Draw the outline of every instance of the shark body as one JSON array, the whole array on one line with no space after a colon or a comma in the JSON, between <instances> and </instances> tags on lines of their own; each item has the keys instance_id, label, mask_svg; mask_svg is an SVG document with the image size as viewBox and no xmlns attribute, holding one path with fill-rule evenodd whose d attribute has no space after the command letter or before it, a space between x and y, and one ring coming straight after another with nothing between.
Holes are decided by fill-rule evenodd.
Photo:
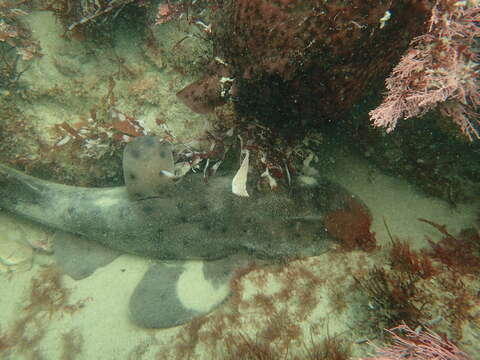
<instances>
[{"instance_id":1,"label":"shark body","mask_svg":"<svg viewBox=\"0 0 480 360\"><path fill-rule=\"evenodd\" d=\"M320 185L296 185L284 192L265 194L254 191L250 198L240 198L230 192L231 176L213 178L205 185L201 176L188 176L165 193L164 197L154 197L138 200L131 200L126 187L104 188L83 188L53 183L29 176L0 164L0 207L36 222L83 237L120 251L164 260L211 259L223 258L239 251L245 251L261 258L273 258L302 255L308 250L315 251L311 248L324 231L321 222L313 226L311 221L302 221L302 217L323 212L319 195ZM308 227L311 237L298 235L304 231L300 227ZM318 231L315 238L312 230Z\"/></svg>"},{"instance_id":2,"label":"shark body","mask_svg":"<svg viewBox=\"0 0 480 360\"><path fill-rule=\"evenodd\" d=\"M325 239L329 237L324 228L323 219L327 213L341 209L347 205L345 199L351 196L346 190L328 180L298 177L294 178L292 186L275 192L266 192L254 188L249 190L250 197L242 198L231 193L231 180L234 174L212 177L206 185L202 176L185 176L175 183L164 174L172 172L173 162L169 145L161 142L152 137L142 137L127 145L124 155L124 171L126 186L111 188L89 188L69 186L50 182L27 175L4 165L0 165L0 208L34 221L118 251L161 260L203 260L207 262L241 253L260 259L274 259L318 255L326 250ZM175 295L175 287L164 279L160 281L149 280L148 284L154 283L161 287L152 296L161 296L170 304L156 322L150 323L152 316L145 316L147 323L135 322L147 327L168 327L180 324L207 311L195 311L184 307ZM156 276L168 275L170 279L178 279L185 267L180 266L174 271L172 267L155 269ZM134 308L146 309L144 298L133 295ZM141 285L143 295L152 285ZM222 269L218 273L223 280L228 280ZM90 255L74 256L82 260Z\"/></svg>"}]
</instances>

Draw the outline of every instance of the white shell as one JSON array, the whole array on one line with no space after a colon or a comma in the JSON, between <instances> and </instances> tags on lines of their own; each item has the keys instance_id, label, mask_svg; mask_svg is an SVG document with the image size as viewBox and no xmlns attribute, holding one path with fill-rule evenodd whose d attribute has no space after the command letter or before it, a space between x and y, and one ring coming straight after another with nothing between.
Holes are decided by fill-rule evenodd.
<instances>
[{"instance_id":1,"label":"white shell","mask_svg":"<svg viewBox=\"0 0 480 360\"><path fill-rule=\"evenodd\" d=\"M247 150L243 152L245 152L245 156L239 169L234 177L232 181L232 192L236 195L244 197L249 197L246 187L248 173L249 163L249 151Z\"/></svg>"}]
</instances>

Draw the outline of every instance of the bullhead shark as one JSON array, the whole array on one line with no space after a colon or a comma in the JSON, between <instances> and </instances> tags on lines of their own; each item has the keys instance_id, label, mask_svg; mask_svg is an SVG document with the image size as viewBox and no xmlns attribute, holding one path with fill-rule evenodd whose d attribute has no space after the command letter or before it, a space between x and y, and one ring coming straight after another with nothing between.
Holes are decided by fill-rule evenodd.
<instances>
[{"instance_id":1,"label":"bullhead shark","mask_svg":"<svg viewBox=\"0 0 480 360\"><path fill-rule=\"evenodd\" d=\"M0 208L12 213L57 230L71 240L54 239L54 253L57 260L73 278L79 279L89 275L98 267L113 259L91 265L91 269L84 269L89 259L102 253L98 246L104 247L114 252L133 254L157 260L139 284L130 301L130 318L141 327L165 328L182 324L197 316L204 315L220 304L228 295L227 285L232 273L230 258L241 254L250 258L275 260L319 255L327 250L329 236L322 221L326 214L346 208L346 199L353 196L340 186L318 176L294 176L290 186L281 187L274 191L266 191L249 184L249 197L239 197L231 192L233 173L213 176L206 184L202 175L189 174L175 178L171 145L152 136L137 138L126 146L123 157L125 186L105 188L92 188L63 185L32 177L5 165L0 165ZM177 282L185 271L199 271L207 284L221 290L218 301L210 306L197 308L188 307L178 294ZM188 260L197 260L196 266L190 266ZM158 298L165 305L158 309Z\"/></svg>"}]
</instances>

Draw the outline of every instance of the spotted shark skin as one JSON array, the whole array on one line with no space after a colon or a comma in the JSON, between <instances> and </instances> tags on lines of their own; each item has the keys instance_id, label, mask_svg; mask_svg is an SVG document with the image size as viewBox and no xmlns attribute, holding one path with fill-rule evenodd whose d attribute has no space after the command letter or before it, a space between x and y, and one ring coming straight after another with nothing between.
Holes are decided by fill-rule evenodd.
<instances>
[{"instance_id":1,"label":"spotted shark skin","mask_svg":"<svg viewBox=\"0 0 480 360\"><path fill-rule=\"evenodd\" d=\"M328 235L324 230L323 218L328 212L337 210L345 206L345 198L351 195L343 188L327 180L319 178L294 177L291 186L272 192L262 191L251 185L249 198L238 197L231 192L231 182L234 174L211 177L206 185L201 175L187 175L176 181L164 177L173 167L169 146L149 137L142 137L126 146L124 157L124 170L127 186L108 188L90 188L70 186L49 182L28 175L4 165L0 165L0 208L30 220L80 237L118 251L160 260L201 260L208 261L225 258L241 253L259 259L275 259L317 255L325 251ZM150 179L137 181L150 166L152 156L159 156L156 162L167 161L169 171L163 171L165 164L150 172ZM159 323L145 325L149 327L170 327L179 323L160 317ZM198 313L185 308L184 322ZM170 285L164 292L172 293ZM150 147L158 147L154 152Z\"/></svg>"},{"instance_id":2,"label":"spotted shark skin","mask_svg":"<svg viewBox=\"0 0 480 360\"><path fill-rule=\"evenodd\" d=\"M321 216L334 205L336 195L346 192L338 187L338 192L330 191L333 185L329 182L316 181L312 184L303 183L297 179L291 187L281 191L264 193L252 188L250 198L241 198L231 193L231 176L212 177L206 185L201 176L186 176L161 196L154 196L139 200L132 200L126 187L104 188L83 188L53 183L29 176L0 164L0 207L21 216L50 227L78 235L119 251L164 260L219 259L243 250L259 258L275 258L291 256L314 255L317 249L324 247L319 240L325 237ZM320 221L302 221L313 216Z\"/></svg>"}]
</instances>

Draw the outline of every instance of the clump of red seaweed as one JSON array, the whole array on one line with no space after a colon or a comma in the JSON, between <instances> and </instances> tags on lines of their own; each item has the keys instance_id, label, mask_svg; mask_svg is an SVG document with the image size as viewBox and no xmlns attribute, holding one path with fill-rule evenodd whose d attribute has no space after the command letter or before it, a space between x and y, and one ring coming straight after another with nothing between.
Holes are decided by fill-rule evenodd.
<instances>
[{"instance_id":1,"label":"clump of red seaweed","mask_svg":"<svg viewBox=\"0 0 480 360\"><path fill-rule=\"evenodd\" d=\"M445 236L440 242L436 243L429 239L432 250L414 251L409 243L392 236L387 226L391 242L389 253L389 265L375 268L365 275L354 277L361 292L367 299L369 311L373 311L363 323L377 334L384 328L392 328L402 322L413 328L427 324L437 324L456 341L462 340L466 326L477 327L480 321L480 313L478 313L478 280L470 274L478 274L479 247L478 238L478 231L465 230L455 237L448 232L445 226L423 219L419 219L437 228Z\"/></svg>"},{"instance_id":2,"label":"clump of red seaweed","mask_svg":"<svg viewBox=\"0 0 480 360\"><path fill-rule=\"evenodd\" d=\"M347 205L346 207L329 213L325 218L325 226L330 235L341 241L341 246L343 250L350 251L360 249L367 252L371 252L377 248L375 236L370 230L372 219L367 207L353 197L349 197L345 199Z\"/></svg>"},{"instance_id":3,"label":"clump of red seaweed","mask_svg":"<svg viewBox=\"0 0 480 360\"><path fill-rule=\"evenodd\" d=\"M431 304L431 300L422 287L418 286L418 282L419 278L409 273L398 271L388 271L387 269L375 267L365 276L361 278L355 278L361 292L366 295L369 309L374 310L375 314L366 323L376 333L380 332L384 327L392 327L402 321L404 321L411 326L415 327L429 319L428 314L421 311L425 305Z\"/></svg>"},{"instance_id":4,"label":"clump of red seaweed","mask_svg":"<svg viewBox=\"0 0 480 360\"><path fill-rule=\"evenodd\" d=\"M462 230L457 237L449 233L445 225L441 225L425 219L418 219L421 221L431 225L437 229L444 237L439 242L435 242L430 239L427 239L432 249L428 253L431 257L447 266L449 268L463 275L470 274L480 274L480 231L471 228Z\"/></svg>"},{"instance_id":5,"label":"clump of red seaweed","mask_svg":"<svg viewBox=\"0 0 480 360\"><path fill-rule=\"evenodd\" d=\"M405 273L408 273L414 276L418 276L423 279L429 279L439 272L433 265L429 255L424 252L420 253L412 249L409 243L401 240L397 237L392 235L384 219L385 226L391 242L391 246L389 254L390 258L390 263L393 270Z\"/></svg>"},{"instance_id":6,"label":"clump of red seaweed","mask_svg":"<svg viewBox=\"0 0 480 360\"><path fill-rule=\"evenodd\" d=\"M229 336L226 341L227 345L227 354L222 358L226 360L264 360L293 359L322 360L346 360L350 358L351 352L350 348L345 340L338 337L327 336L322 340L314 338L312 334L311 344L304 344L305 349L305 353L302 357L296 356L290 353L288 347L282 351L277 349L271 342L251 337L242 333L239 333L234 336Z\"/></svg>"}]
</instances>

